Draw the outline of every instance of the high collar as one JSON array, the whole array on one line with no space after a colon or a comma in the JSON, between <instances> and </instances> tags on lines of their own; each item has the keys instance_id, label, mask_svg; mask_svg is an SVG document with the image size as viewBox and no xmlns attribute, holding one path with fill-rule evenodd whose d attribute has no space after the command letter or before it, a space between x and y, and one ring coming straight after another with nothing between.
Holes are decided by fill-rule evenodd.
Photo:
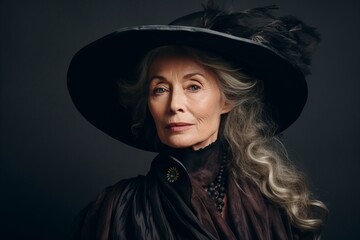
<instances>
[{"instance_id":1,"label":"high collar","mask_svg":"<svg viewBox=\"0 0 360 240\"><path fill-rule=\"evenodd\" d=\"M182 149L172 148L168 147L164 149L164 152L180 161L185 167L191 179L196 182L203 187L208 186L216 177L219 171L222 159L222 149L221 142L218 140L203 148L195 151L191 147L187 148L180 148Z\"/></svg>"}]
</instances>

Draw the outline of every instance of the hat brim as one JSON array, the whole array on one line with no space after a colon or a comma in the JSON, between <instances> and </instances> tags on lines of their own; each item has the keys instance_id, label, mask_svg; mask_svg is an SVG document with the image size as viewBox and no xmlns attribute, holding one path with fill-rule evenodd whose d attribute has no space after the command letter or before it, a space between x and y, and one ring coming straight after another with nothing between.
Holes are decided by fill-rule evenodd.
<instances>
[{"instance_id":1,"label":"hat brim","mask_svg":"<svg viewBox=\"0 0 360 240\"><path fill-rule=\"evenodd\" d=\"M150 151L155 151L152 140L134 140L130 129L132 115L130 111L119 105L118 87L117 82L135 80L132 76L135 67L146 53L154 48L166 45L180 45L203 49L218 55L233 62L253 76L264 82L264 101L267 113L278 125L278 132L282 131L292 124L299 116L306 102L307 96L307 85L303 73L297 68L276 52L268 47L250 40L211 30L197 27L166 25L147 25L121 29L110 34L86 46L76 53L70 64L67 77L68 88L73 102L82 115L92 124L112 137L137 148Z\"/></svg>"}]
</instances>

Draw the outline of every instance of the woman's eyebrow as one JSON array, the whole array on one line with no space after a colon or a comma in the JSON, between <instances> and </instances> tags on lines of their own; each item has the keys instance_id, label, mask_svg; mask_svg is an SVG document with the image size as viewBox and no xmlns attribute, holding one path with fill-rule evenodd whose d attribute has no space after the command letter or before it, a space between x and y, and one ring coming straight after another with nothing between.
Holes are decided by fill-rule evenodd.
<instances>
[{"instance_id":1,"label":"woman's eyebrow","mask_svg":"<svg viewBox=\"0 0 360 240\"><path fill-rule=\"evenodd\" d=\"M189 73L184 76L184 78L188 78L187 79L197 75L199 75L203 77L205 77L202 73L196 72L192 73Z\"/></svg>"},{"instance_id":2,"label":"woman's eyebrow","mask_svg":"<svg viewBox=\"0 0 360 240\"><path fill-rule=\"evenodd\" d=\"M155 75L151 77L150 80L151 81L155 80L166 81L166 78L162 76L156 75Z\"/></svg>"},{"instance_id":3,"label":"woman's eyebrow","mask_svg":"<svg viewBox=\"0 0 360 240\"><path fill-rule=\"evenodd\" d=\"M189 73L183 76L183 78L188 79L194 76L198 75L202 77L206 77L201 73L197 72L192 72L194 73ZM164 77L160 75L155 75L151 77L150 80L150 81L157 80L157 79L161 81L165 81L168 80Z\"/></svg>"}]
</instances>

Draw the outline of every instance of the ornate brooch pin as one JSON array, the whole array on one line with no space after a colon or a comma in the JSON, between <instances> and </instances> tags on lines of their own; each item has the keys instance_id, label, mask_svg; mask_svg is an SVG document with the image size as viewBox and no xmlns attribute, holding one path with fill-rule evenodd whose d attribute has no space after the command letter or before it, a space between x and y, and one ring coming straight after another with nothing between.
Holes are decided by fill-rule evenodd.
<instances>
[{"instance_id":1,"label":"ornate brooch pin","mask_svg":"<svg viewBox=\"0 0 360 240\"><path fill-rule=\"evenodd\" d=\"M174 167L170 167L167 171L166 175L166 179L167 181L172 183L176 182L179 178L179 171Z\"/></svg>"}]
</instances>

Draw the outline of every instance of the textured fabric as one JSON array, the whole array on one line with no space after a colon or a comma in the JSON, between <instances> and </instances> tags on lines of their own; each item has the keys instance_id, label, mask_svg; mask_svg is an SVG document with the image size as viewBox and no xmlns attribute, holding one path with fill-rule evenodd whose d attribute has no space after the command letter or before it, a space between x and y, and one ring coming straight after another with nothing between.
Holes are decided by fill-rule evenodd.
<instances>
[{"instance_id":1,"label":"textured fabric","mask_svg":"<svg viewBox=\"0 0 360 240\"><path fill-rule=\"evenodd\" d=\"M211 158L201 158L210 152L206 150L200 151L201 165L186 160L196 157L195 153L188 152L191 158L186 157L180 160L165 154L160 154L154 159L150 170L147 176L141 176L121 181L115 185L106 189L95 201L85 208L78 220L73 239L95 239L99 240L138 239L239 239L243 240L256 239L262 240L275 239L305 239L293 236L293 230L286 217L278 207L267 200L254 185L247 181L237 183L232 177L228 177L227 188L227 202L222 217L217 211L214 204L203 187L217 175L208 169L218 169L220 163L218 159L221 152L215 144L210 146L216 154L211 154Z\"/></svg>"}]
</instances>

